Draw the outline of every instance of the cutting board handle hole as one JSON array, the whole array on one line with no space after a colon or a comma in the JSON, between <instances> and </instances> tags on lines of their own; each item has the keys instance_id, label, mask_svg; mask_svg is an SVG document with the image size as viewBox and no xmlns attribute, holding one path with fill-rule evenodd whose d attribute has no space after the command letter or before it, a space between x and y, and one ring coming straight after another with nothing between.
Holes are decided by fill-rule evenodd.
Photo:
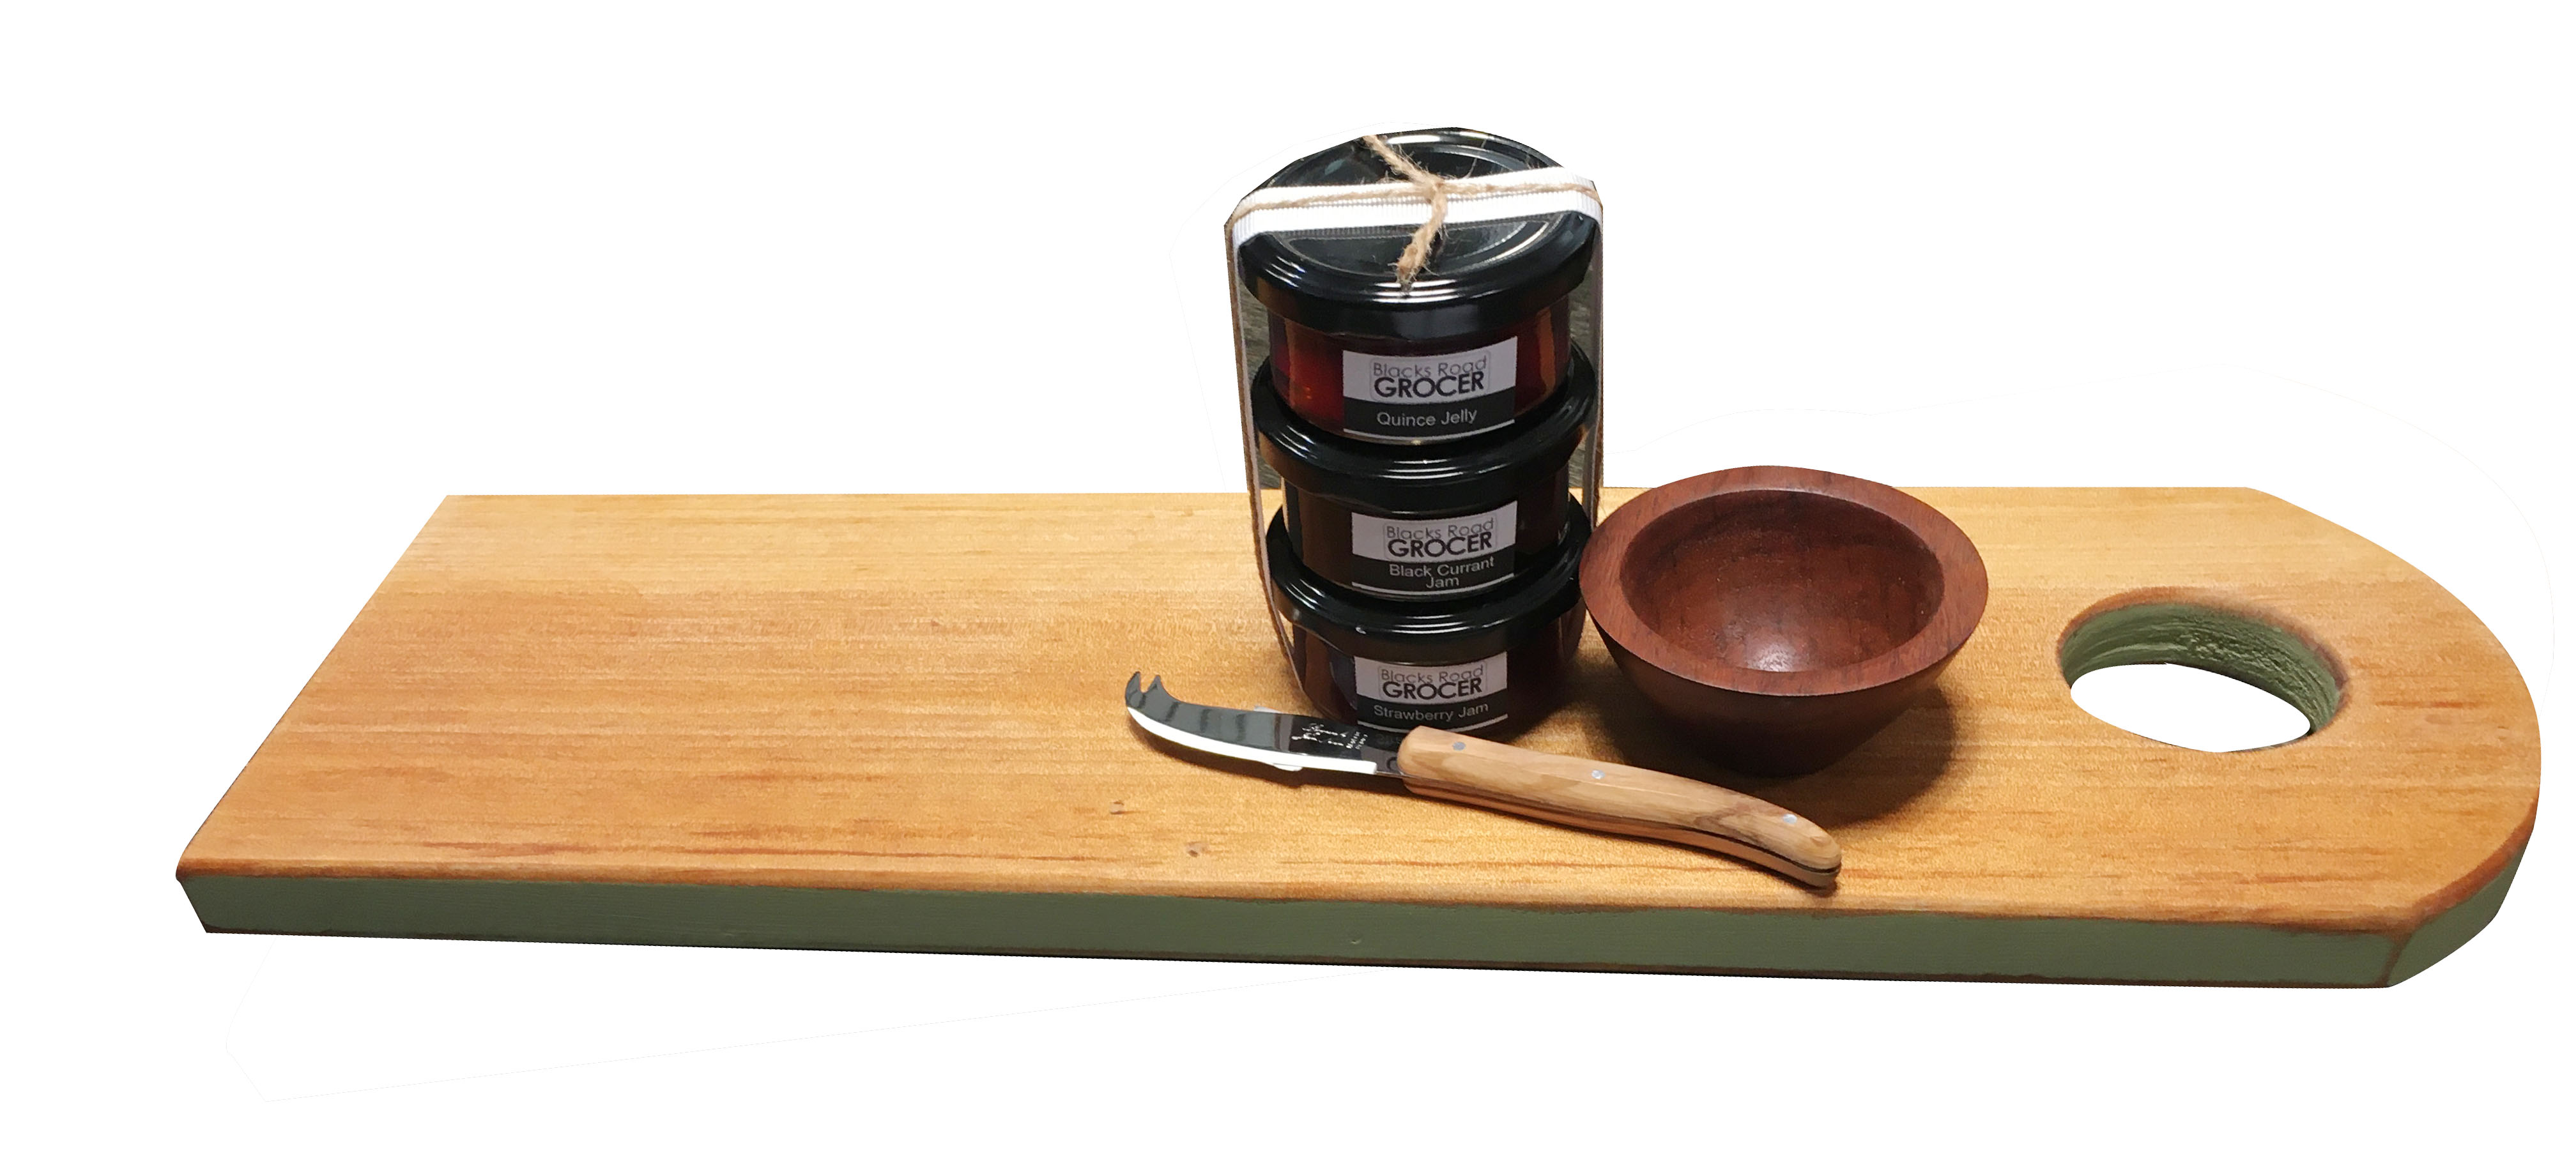
<instances>
[{"instance_id":1,"label":"cutting board handle hole","mask_svg":"<svg viewBox=\"0 0 2576 1165\"><path fill-rule=\"evenodd\" d=\"M2325 729L2341 706L2347 674L2331 650L2281 616L2221 597L2158 590L2133 592L2105 600L2069 623L2059 642L2059 668L2078 707L2106 723L2159 741L2211 752L2240 751L2289 743Z\"/></svg>"}]
</instances>

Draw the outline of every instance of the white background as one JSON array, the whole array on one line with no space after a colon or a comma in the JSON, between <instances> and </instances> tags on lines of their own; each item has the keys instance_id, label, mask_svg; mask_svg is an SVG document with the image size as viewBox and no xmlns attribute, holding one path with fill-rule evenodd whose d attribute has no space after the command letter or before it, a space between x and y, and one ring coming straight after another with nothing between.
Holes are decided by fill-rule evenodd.
<instances>
[{"instance_id":1,"label":"white background","mask_svg":"<svg viewBox=\"0 0 2576 1165\"><path fill-rule=\"evenodd\" d=\"M2567 718L2550 685L2576 533L2566 467L2576 363L2576 32L2553 6L1333 5L893 8L433 4L0 7L0 464L5 480L6 1080L11 1150L285 1160L800 1152L867 1157L1360 1158L2229 1159L2564 1153L2570 881L2550 808L2502 916L2456 956L2393 991L2284 991L1812 981L298 939L203 935L170 873L184 843L442 494L470 492L1237 489L1217 224L1231 199L1293 155L1367 130L1461 123L1523 137L1601 184L1611 217L1611 478L1638 484L1750 460L1814 464L1918 484L2125 480L2261 484L2405 552L2474 606L2519 660L2554 740Z\"/></svg>"}]
</instances>

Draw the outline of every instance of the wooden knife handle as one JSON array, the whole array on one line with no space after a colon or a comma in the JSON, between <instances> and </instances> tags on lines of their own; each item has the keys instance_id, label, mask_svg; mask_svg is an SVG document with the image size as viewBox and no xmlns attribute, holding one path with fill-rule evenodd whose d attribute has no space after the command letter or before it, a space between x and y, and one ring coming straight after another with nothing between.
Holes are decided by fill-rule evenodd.
<instances>
[{"instance_id":1,"label":"wooden knife handle","mask_svg":"<svg viewBox=\"0 0 2576 1165\"><path fill-rule=\"evenodd\" d=\"M1406 786L1417 793L1566 825L1677 842L1753 862L1813 886L1831 887L1841 866L1841 847L1822 829L1777 805L1706 783L1648 769L1542 753L1426 727L1411 729L1397 753Z\"/></svg>"}]
</instances>

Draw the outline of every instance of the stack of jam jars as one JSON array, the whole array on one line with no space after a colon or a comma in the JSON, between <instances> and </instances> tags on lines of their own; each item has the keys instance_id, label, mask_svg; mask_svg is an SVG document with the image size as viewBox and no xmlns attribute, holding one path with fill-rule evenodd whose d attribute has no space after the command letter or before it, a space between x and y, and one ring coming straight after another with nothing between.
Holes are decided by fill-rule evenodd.
<instances>
[{"instance_id":1,"label":"stack of jam jars","mask_svg":"<svg viewBox=\"0 0 2576 1165\"><path fill-rule=\"evenodd\" d=\"M1404 180L1376 147L1359 140L1298 160L1264 184L1247 205L1232 238L1256 534L1271 606L1300 685L1324 715L1397 730L1421 726L1506 736L1537 720L1561 698L1584 625L1576 572L1593 515L1598 460L1599 374L1586 348L1598 343L1599 207L1587 186L1526 145L1475 131L1444 129L1385 135L1382 142L1431 175L1497 186L1457 185L1428 260L1409 281L1395 274L1400 254L1428 213L1427 205L1333 205L1329 192Z\"/></svg>"}]
</instances>

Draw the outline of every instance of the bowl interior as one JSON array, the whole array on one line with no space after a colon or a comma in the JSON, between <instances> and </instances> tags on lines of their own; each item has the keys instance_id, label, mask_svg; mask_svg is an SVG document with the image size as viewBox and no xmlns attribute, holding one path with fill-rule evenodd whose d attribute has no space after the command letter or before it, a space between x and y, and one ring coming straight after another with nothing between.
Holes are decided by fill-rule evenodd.
<instances>
[{"instance_id":1,"label":"bowl interior","mask_svg":"<svg viewBox=\"0 0 2576 1165\"><path fill-rule=\"evenodd\" d=\"M1857 664L1892 651L1928 627L1942 600L1942 572L1935 552L1902 523L1867 506L1817 493L1753 489L1714 494L1660 515L1635 537L1621 566L1619 585L1628 605L1645 627L1691 655L1734 667L1767 672L1815 671Z\"/></svg>"}]
</instances>

